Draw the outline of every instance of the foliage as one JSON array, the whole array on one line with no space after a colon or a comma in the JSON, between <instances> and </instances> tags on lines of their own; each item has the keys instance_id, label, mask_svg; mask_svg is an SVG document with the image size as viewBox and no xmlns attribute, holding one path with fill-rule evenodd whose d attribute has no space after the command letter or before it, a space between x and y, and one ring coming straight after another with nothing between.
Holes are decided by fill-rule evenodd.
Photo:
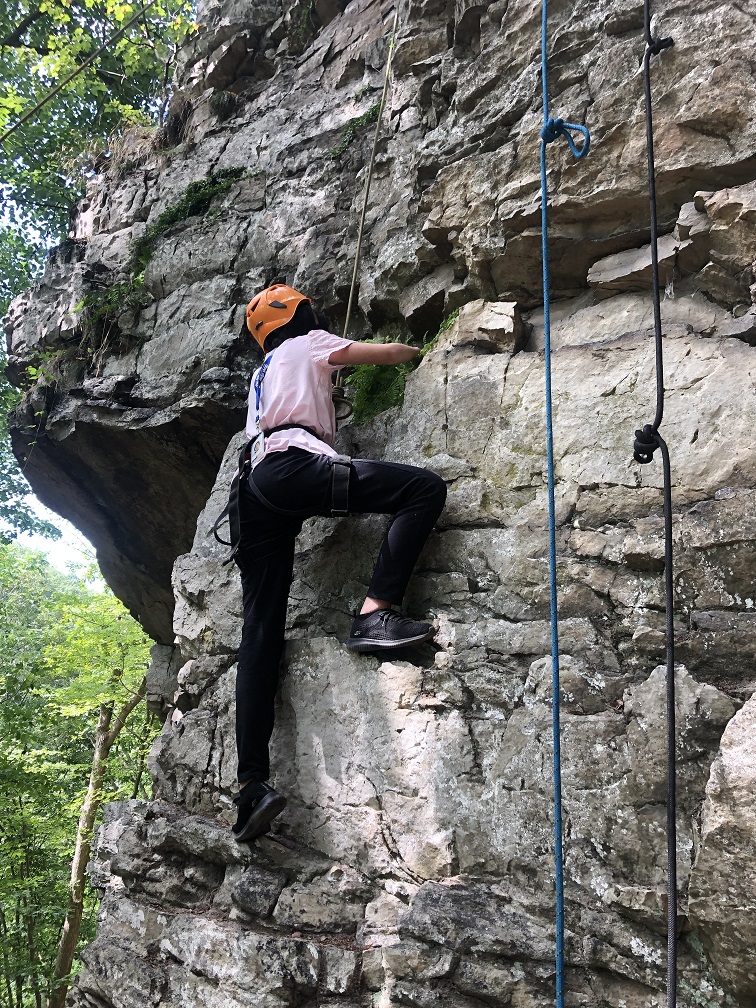
<instances>
[{"instance_id":1,"label":"foliage","mask_svg":"<svg viewBox=\"0 0 756 1008\"><path fill-rule=\"evenodd\" d=\"M423 345L418 356L412 361L396 365L376 365L362 364L354 367L345 379L345 383L352 391L352 403L355 422L360 423L368 422L384 411L400 405L403 401L407 378L427 354L436 347L440 335L450 327L458 315L458 311L445 319L436 335ZM366 342L382 342L379 340L369 340Z\"/></svg>"},{"instance_id":2,"label":"foliage","mask_svg":"<svg viewBox=\"0 0 756 1008\"><path fill-rule=\"evenodd\" d=\"M339 142L336 147L329 152L329 156L334 159L339 159L351 144L361 127L377 120L380 112L381 102L373 104L365 113L351 120L343 127Z\"/></svg>"},{"instance_id":3,"label":"foliage","mask_svg":"<svg viewBox=\"0 0 756 1008\"><path fill-rule=\"evenodd\" d=\"M353 101L361 101L370 91L374 89L374 85L368 82L362 85L355 93L353 97Z\"/></svg>"},{"instance_id":4,"label":"foliage","mask_svg":"<svg viewBox=\"0 0 756 1008\"><path fill-rule=\"evenodd\" d=\"M86 361L90 370L97 376L100 372L105 358L109 352L125 353L129 348L132 339L122 333L118 320L121 313L136 312L150 304L151 298L145 289L143 274L92 290L75 308L81 313L79 319L82 335L79 351L80 358Z\"/></svg>"},{"instance_id":5,"label":"foliage","mask_svg":"<svg viewBox=\"0 0 756 1008\"><path fill-rule=\"evenodd\" d=\"M96 165L81 159L77 171L70 172L70 163L81 151L102 150L106 138L125 129L165 119L170 95L169 84L180 40L191 30L189 0L158 0L143 16L31 119L12 133L0 149L0 193L8 222L54 240L67 234L69 208L83 192L84 183ZM0 132L12 127L22 116L89 57L142 7L139 0L21 0L0 8L0 76L4 84L0 99Z\"/></svg>"},{"instance_id":6,"label":"foliage","mask_svg":"<svg viewBox=\"0 0 756 1008\"><path fill-rule=\"evenodd\" d=\"M149 262L157 242L163 233L175 224L195 215L206 213L214 198L229 191L234 182L243 176L246 169L241 167L220 170L206 178L190 184L180 199L166 208L133 246L129 265L136 278L142 273Z\"/></svg>"},{"instance_id":7,"label":"foliage","mask_svg":"<svg viewBox=\"0 0 756 1008\"><path fill-rule=\"evenodd\" d=\"M0 614L5 632L0 639L0 936L3 951L0 1003L4 1008L22 1008L45 994L55 959L60 927L67 901L68 867L74 845L79 807L87 785L92 754L92 734L100 702L115 699L117 703L137 689L144 672L150 642L112 594L94 580L92 569L64 575L53 569L42 555L14 544L0 546ZM147 747L157 729L145 719L144 708L130 716L111 756L103 795L105 799L144 796L144 764ZM97 901L89 893L83 941L92 940Z\"/></svg>"},{"instance_id":8,"label":"foliage","mask_svg":"<svg viewBox=\"0 0 756 1008\"><path fill-rule=\"evenodd\" d=\"M314 7L314 0L304 0L298 10L296 2L289 10L289 20L288 38L289 52L293 55L299 55L307 48L308 40L312 37L320 22Z\"/></svg>"},{"instance_id":9,"label":"foliage","mask_svg":"<svg viewBox=\"0 0 756 1008\"><path fill-rule=\"evenodd\" d=\"M0 317L5 315L12 299L19 293L27 288L35 277L40 273L45 254L44 248L36 242L27 238L15 229L6 226L0 228Z\"/></svg>"},{"instance_id":10,"label":"foliage","mask_svg":"<svg viewBox=\"0 0 756 1008\"><path fill-rule=\"evenodd\" d=\"M444 318L435 337L427 344L423 348L424 355L429 352L437 345L440 336L451 328L455 323L459 316L460 309L457 308Z\"/></svg>"},{"instance_id":11,"label":"foliage","mask_svg":"<svg viewBox=\"0 0 756 1008\"><path fill-rule=\"evenodd\" d=\"M137 311L148 304L150 300L149 294L145 291L143 277L138 277L131 280L110 284L92 291L83 300L77 310L83 308L87 309L90 323L110 325L122 311Z\"/></svg>"},{"instance_id":12,"label":"foliage","mask_svg":"<svg viewBox=\"0 0 756 1008\"><path fill-rule=\"evenodd\" d=\"M86 178L96 168L100 169L106 166L111 176L116 182L129 172L143 164L156 149L156 128L154 124L132 124L124 123L111 135L92 139L87 147L68 156L62 166L67 176L74 178L81 177Z\"/></svg>"},{"instance_id":13,"label":"foliage","mask_svg":"<svg viewBox=\"0 0 756 1008\"><path fill-rule=\"evenodd\" d=\"M224 90L216 90L211 96L209 102L210 109L217 118L221 121L225 121L233 115L238 106L238 101L237 97L234 93Z\"/></svg>"},{"instance_id":14,"label":"foliage","mask_svg":"<svg viewBox=\"0 0 756 1008\"><path fill-rule=\"evenodd\" d=\"M365 364L357 365L344 382L352 391L352 402L355 422L362 423L367 422L382 412L402 403L407 377L416 365L412 362L395 365L373 365Z\"/></svg>"},{"instance_id":15,"label":"foliage","mask_svg":"<svg viewBox=\"0 0 756 1008\"><path fill-rule=\"evenodd\" d=\"M18 392L12 388L0 372L0 543L7 543L21 532L32 532L55 539L60 537L60 531L52 524L37 517L29 505L29 487L13 455L8 430L8 415L18 399Z\"/></svg>"}]
</instances>

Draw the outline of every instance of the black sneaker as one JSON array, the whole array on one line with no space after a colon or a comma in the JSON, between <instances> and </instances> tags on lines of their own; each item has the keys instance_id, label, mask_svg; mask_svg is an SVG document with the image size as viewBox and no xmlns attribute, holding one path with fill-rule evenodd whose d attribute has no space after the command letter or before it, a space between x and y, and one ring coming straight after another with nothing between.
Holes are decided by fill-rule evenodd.
<instances>
[{"instance_id":1,"label":"black sneaker","mask_svg":"<svg viewBox=\"0 0 756 1008\"><path fill-rule=\"evenodd\" d=\"M287 803L286 798L278 793L269 785L250 781L242 790L236 801L238 808L238 816L236 824L232 828L232 832L237 842L249 842L268 832L272 821L285 807Z\"/></svg>"},{"instance_id":2,"label":"black sneaker","mask_svg":"<svg viewBox=\"0 0 756 1008\"><path fill-rule=\"evenodd\" d=\"M428 640L434 636L435 630L432 624L410 620L390 609L381 609L362 616L355 617L347 643L350 649L359 652L381 651L409 646Z\"/></svg>"}]
</instances>

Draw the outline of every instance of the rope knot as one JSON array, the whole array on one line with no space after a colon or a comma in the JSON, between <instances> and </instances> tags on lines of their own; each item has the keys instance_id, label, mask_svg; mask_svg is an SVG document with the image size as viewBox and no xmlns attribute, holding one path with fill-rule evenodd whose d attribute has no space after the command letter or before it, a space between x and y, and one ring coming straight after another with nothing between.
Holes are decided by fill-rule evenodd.
<instances>
[{"instance_id":1,"label":"rope knot","mask_svg":"<svg viewBox=\"0 0 756 1008\"><path fill-rule=\"evenodd\" d=\"M540 135L543 143L547 144L556 140L561 136L565 137L572 153L577 159L581 159L588 153L590 145L590 135L588 129L584 126L566 122L561 118L549 118L545 120ZM570 131L575 131L581 133L584 139L581 148L577 147Z\"/></svg>"},{"instance_id":2,"label":"rope knot","mask_svg":"<svg viewBox=\"0 0 756 1008\"><path fill-rule=\"evenodd\" d=\"M634 451L633 456L636 462L640 464L646 464L652 462L654 452L659 445L659 437L652 425L648 424L640 430L635 431Z\"/></svg>"},{"instance_id":3,"label":"rope knot","mask_svg":"<svg viewBox=\"0 0 756 1008\"><path fill-rule=\"evenodd\" d=\"M657 55L664 50L673 46L675 41L669 37L664 38L652 38L647 42L648 50L651 55Z\"/></svg>"},{"instance_id":4,"label":"rope knot","mask_svg":"<svg viewBox=\"0 0 756 1008\"><path fill-rule=\"evenodd\" d=\"M545 143L549 143L555 141L564 131L564 121L560 118L549 118L545 122L540 134Z\"/></svg>"}]
</instances>

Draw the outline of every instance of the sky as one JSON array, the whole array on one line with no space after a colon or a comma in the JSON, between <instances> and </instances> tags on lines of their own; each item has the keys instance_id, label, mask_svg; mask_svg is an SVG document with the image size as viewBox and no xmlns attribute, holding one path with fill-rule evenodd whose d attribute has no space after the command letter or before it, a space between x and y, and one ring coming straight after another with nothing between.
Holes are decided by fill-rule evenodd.
<instances>
[{"instance_id":1,"label":"sky","mask_svg":"<svg viewBox=\"0 0 756 1008\"><path fill-rule=\"evenodd\" d=\"M94 559L94 547L74 526L47 508L34 497L30 495L28 502L33 511L40 517L49 521L61 530L63 536L58 540L51 540L39 535L24 533L19 535L17 539L19 543L44 553L52 566L64 573L68 572L69 565L87 563Z\"/></svg>"}]
</instances>

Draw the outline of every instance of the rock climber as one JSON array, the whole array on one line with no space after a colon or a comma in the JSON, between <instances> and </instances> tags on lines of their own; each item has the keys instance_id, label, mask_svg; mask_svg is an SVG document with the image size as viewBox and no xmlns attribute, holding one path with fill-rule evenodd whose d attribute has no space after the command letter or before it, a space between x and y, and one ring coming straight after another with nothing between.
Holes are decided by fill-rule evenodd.
<instances>
[{"instance_id":1,"label":"rock climber","mask_svg":"<svg viewBox=\"0 0 756 1008\"><path fill-rule=\"evenodd\" d=\"M274 723L274 704L283 649L288 598L293 572L295 541L306 517L374 513L391 515L363 605L353 621L346 646L357 652L383 652L424 642L435 634L432 624L408 619L397 611L420 553L444 505L447 487L438 474L410 465L345 458L334 450L335 421L331 375L346 365L409 362L420 351L400 343L379 344L356 342L333 335L312 300L284 283L276 281L249 302L245 324L266 356L251 382L247 426L251 472L239 485L239 543L235 558L240 568L243 593L243 626L236 681L236 733L238 756L238 819L232 830L238 842L249 842L264 833L287 801L267 783L270 773L268 746Z\"/></svg>"}]
</instances>

